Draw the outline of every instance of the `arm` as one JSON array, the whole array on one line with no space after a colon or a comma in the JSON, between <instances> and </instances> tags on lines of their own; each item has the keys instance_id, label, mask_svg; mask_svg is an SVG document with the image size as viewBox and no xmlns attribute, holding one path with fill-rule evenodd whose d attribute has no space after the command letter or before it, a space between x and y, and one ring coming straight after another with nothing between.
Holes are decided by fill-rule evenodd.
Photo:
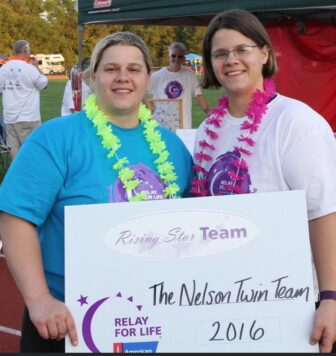
<instances>
[{"instance_id":1,"label":"arm","mask_svg":"<svg viewBox=\"0 0 336 356\"><path fill-rule=\"evenodd\" d=\"M191 81L192 94L196 99L198 103L204 112L208 115L210 108L209 104L208 103L203 95L201 87L196 75L191 72L190 73L192 74L190 74L192 82Z\"/></svg>"},{"instance_id":2,"label":"arm","mask_svg":"<svg viewBox=\"0 0 336 356\"><path fill-rule=\"evenodd\" d=\"M209 113L210 108L208 103L204 97L203 94L198 94L197 96L196 94L196 99L203 111L207 114Z\"/></svg>"},{"instance_id":3,"label":"arm","mask_svg":"<svg viewBox=\"0 0 336 356\"><path fill-rule=\"evenodd\" d=\"M71 80L68 80L65 86L62 103L61 110L61 116L63 116L74 112L74 106L72 89L71 84Z\"/></svg>"},{"instance_id":4,"label":"arm","mask_svg":"<svg viewBox=\"0 0 336 356\"><path fill-rule=\"evenodd\" d=\"M44 75L40 69L38 65L39 63L37 58L33 56L30 56L30 64L32 64L40 73L40 74Z\"/></svg>"},{"instance_id":5,"label":"arm","mask_svg":"<svg viewBox=\"0 0 336 356\"><path fill-rule=\"evenodd\" d=\"M40 75L35 82L35 84L34 84L39 90L46 89L48 85L48 79L39 68L38 63L39 63L37 58L33 56L31 56L30 59L30 64L36 68Z\"/></svg>"},{"instance_id":6,"label":"arm","mask_svg":"<svg viewBox=\"0 0 336 356\"><path fill-rule=\"evenodd\" d=\"M36 230L34 225L27 221L2 212L0 215L0 235L3 242L3 246L8 266L22 295L29 312L30 317L42 338L47 339L63 339L68 332L73 346L78 345L78 339L74 321L70 313L65 304L57 300L50 294L43 271L41 254Z\"/></svg>"},{"instance_id":7,"label":"arm","mask_svg":"<svg viewBox=\"0 0 336 356\"><path fill-rule=\"evenodd\" d=\"M336 264L335 260L336 252L336 213L333 213L310 221L309 227L312 250L320 291L327 290L336 290ZM311 336L311 343L314 344L320 341L320 352L331 352L332 345L336 340L336 300L322 300L319 307L316 312L314 320L313 330Z\"/></svg>"}]
</instances>

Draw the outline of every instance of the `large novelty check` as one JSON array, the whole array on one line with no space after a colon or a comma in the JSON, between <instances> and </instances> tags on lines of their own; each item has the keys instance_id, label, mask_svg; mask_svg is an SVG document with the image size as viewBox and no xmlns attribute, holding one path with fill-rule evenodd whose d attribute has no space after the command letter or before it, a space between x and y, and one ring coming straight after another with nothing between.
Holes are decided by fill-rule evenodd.
<instances>
[{"instance_id":1,"label":"large novelty check","mask_svg":"<svg viewBox=\"0 0 336 356\"><path fill-rule=\"evenodd\" d=\"M65 207L65 241L66 303L74 316L79 336L79 346L73 348L66 339L66 352L318 352L317 346L310 346L308 341L314 313L314 290L304 191L286 192L139 202Z\"/></svg>"}]
</instances>

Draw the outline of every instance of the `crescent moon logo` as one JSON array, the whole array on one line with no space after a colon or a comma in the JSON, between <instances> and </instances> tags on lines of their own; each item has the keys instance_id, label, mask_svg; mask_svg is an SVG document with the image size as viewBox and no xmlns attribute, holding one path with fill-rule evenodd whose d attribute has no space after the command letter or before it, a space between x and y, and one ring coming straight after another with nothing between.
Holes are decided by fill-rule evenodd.
<instances>
[{"instance_id":1,"label":"crescent moon logo","mask_svg":"<svg viewBox=\"0 0 336 356\"><path fill-rule=\"evenodd\" d=\"M183 92L183 87L181 83L177 81L172 81L168 83L164 91L168 98L171 99L175 99L181 96Z\"/></svg>"},{"instance_id":2,"label":"crescent moon logo","mask_svg":"<svg viewBox=\"0 0 336 356\"><path fill-rule=\"evenodd\" d=\"M149 316L143 315L141 316L137 313L142 312L143 305L137 303L133 296L125 296L119 291L114 297L121 302L131 303L136 310L137 315L132 322L130 317L121 318L117 316L114 321L115 327L115 335L117 338L130 336L128 334L129 332L131 336L135 336L135 332L137 332L139 336L148 337L148 336L155 337L161 337L161 327L156 325L147 324ZM111 296L99 299L92 304L85 313L82 322L82 334L83 340L87 348L93 353L100 353L106 351L100 351L93 340L92 330L93 326L92 324L94 316L100 307L108 300L112 298ZM148 341L124 342L119 339L117 342L113 342L113 346L114 352L118 352L117 347L124 352L123 350L132 350L129 352L133 352L137 350L151 350L151 352L156 352L158 341ZM81 303L81 306L88 304L86 299L89 297L81 295L81 296L77 301Z\"/></svg>"},{"instance_id":3,"label":"crescent moon logo","mask_svg":"<svg viewBox=\"0 0 336 356\"><path fill-rule=\"evenodd\" d=\"M91 325L93 317L98 308L110 297L106 297L99 300L92 305L87 311L83 319L82 328L82 332L84 340L88 348L94 353L100 353L93 340L91 330Z\"/></svg>"}]
</instances>

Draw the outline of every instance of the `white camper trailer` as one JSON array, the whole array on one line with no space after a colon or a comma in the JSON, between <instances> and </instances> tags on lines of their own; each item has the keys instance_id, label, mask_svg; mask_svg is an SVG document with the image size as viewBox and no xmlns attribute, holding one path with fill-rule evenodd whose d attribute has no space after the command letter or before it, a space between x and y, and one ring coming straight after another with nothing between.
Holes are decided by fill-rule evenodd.
<instances>
[{"instance_id":1,"label":"white camper trailer","mask_svg":"<svg viewBox=\"0 0 336 356\"><path fill-rule=\"evenodd\" d=\"M36 54L35 56L38 60L39 64L38 65L41 71L46 75L61 74L65 74L65 68L63 64L64 62L64 57L60 54Z\"/></svg>"}]
</instances>

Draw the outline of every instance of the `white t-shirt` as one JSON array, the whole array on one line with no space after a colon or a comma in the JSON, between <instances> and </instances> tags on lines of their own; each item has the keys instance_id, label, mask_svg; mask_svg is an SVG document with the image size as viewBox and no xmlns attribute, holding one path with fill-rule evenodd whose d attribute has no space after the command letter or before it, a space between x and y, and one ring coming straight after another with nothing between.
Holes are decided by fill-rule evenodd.
<instances>
[{"instance_id":1,"label":"white t-shirt","mask_svg":"<svg viewBox=\"0 0 336 356\"><path fill-rule=\"evenodd\" d=\"M72 85L71 80L68 80L65 86L62 103L61 112L61 116L64 116L72 113L71 109L72 110L74 110L74 103L73 98ZM92 89L83 81L82 82L82 109L84 109L86 97L90 94L92 93Z\"/></svg>"},{"instance_id":2,"label":"white t-shirt","mask_svg":"<svg viewBox=\"0 0 336 356\"><path fill-rule=\"evenodd\" d=\"M149 92L150 92L154 99L182 99L183 115L183 128L192 128L192 97L202 94L201 88L196 76L192 71L182 67L179 72L171 72L165 67L155 72L151 75L151 84Z\"/></svg>"},{"instance_id":3,"label":"white t-shirt","mask_svg":"<svg viewBox=\"0 0 336 356\"><path fill-rule=\"evenodd\" d=\"M33 122L41 120L40 109L40 90L44 89L48 84L48 79L45 75L41 74L35 66L24 61L14 59L16 60L10 60L0 68L0 91L2 95L4 124L12 124L18 122Z\"/></svg>"},{"instance_id":4,"label":"white t-shirt","mask_svg":"<svg viewBox=\"0 0 336 356\"><path fill-rule=\"evenodd\" d=\"M309 220L317 218L336 211L336 142L331 128L325 119L304 103L278 94L268 105L268 111L263 117L259 129L252 137L255 142L255 146L251 148L245 146L251 151L253 155L243 155L249 167L245 174L247 178L243 193L252 193L302 189L306 191L308 214ZM220 165L222 171L230 160L230 156L235 146L243 146L236 138L243 132L246 137L246 131L241 132L240 125L247 117L235 118L228 114L224 118L222 127L215 130L221 138L210 142L216 145L212 161L203 163L205 169L210 171L208 175L210 189L214 194L218 191L222 177L215 173ZM208 136L204 132L205 120L196 132L195 151L199 152L198 142L203 139L208 140Z\"/></svg>"},{"instance_id":5,"label":"white t-shirt","mask_svg":"<svg viewBox=\"0 0 336 356\"><path fill-rule=\"evenodd\" d=\"M264 116L257 132L252 137L256 145L249 149L253 155L243 155L249 168L241 172L243 193L251 193L293 190L305 190L306 194L308 219L312 220L336 211L336 142L331 128L325 119L304 103L278 94L268 105L268 110ZM199 140L205 140L215 146L215 151L211 154L214 158L210 162L205 161L202 165L208 172L207 185L212 195L217 195L227 178L234 158L234 146L243 146L236 138L241 135L240 124L248 118L235 118L228 114L223 119L221 128L216 129L219 138L211 141L204 132L205 120L197 130L194 152L199 152ZM318 285L314 269L315 295L317 295ZM245 129L243 135L248 136Z\"/></svg>"}]
</instances>

